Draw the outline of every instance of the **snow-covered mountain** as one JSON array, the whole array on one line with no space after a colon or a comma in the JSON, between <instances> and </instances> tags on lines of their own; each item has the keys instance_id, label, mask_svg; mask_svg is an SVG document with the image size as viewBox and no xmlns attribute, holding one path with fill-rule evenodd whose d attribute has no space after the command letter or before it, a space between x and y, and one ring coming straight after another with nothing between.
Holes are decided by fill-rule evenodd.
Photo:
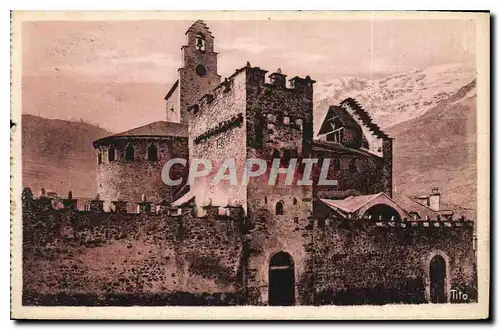
<instances>
[{"instance_id":1,"label":"snow-covered mountain","mask_svg":"<svg viewBox=\"0 0 500 330\"><path fill-rule=\"evenodd\" d=\"M354 98L372 115L376 123L382 127L387 127L418 117L455 93L458 89L472 81L476 76L475 69L461 64L454 64L450 65L431 67L424 69L418 69L408 72L394 75L380 79L372 80L349 77L340 78L316 83L314 99L315 103L315 131L317 131L329 105L336 104L349 97Z\"/></svg>"}]
</instances>

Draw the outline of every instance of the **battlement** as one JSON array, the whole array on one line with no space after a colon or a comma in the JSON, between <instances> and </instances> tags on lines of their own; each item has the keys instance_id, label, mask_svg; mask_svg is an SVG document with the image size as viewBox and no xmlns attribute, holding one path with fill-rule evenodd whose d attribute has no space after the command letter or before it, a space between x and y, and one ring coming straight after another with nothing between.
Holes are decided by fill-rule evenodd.
<instances>
[{"instance_id":1,"label":"battlement","mask_svg":"<svg viewBox=\"0 0 500 330\"><path fill-rule=\"evenodd\" d=\"M139 201L135 202L137 212L127 212L127 205L131 203L120 199L111 201L112 207L110 211L105 211L103 207L104 201L100 199L99 194L95 198L89 200L84 204L82 209L77 209L77 199L72 198L72 192L70 191L67 198L53 197L48 197L42 194L35 198L31 192L30 188L26 187L23 191L23 210L29 210L31 213L39 211L70 211L77 214L91 214L95 216L123 214L133 218L145 215L156 217L171 218L211 218L215 220L233 220L239 222L244 218L245 213L242 207L238 205L214 206L210 205L204 207L205 211L203 215L198 216L193 211L194 207L189 205L184 205L176 207L160 204L155 204L146 200L145 196Z\"/></svg>"},{"instance_id":2,"label":"battlement","mask_svg":"<svg viewBox=\"0 0 500 330\"><path fill-rule=\"evenodd\" d=\"M326 228L330 227L335 228L345 228L349 229L364 228L371 228L376 230L381 229L397 229L416 230L423 229L432 230L449 229L468 230L474 228L474 221L469 219L461 218L453 220L447 220L443 221L437 220L412 220L404 219L401 221L395 221L395 219L379 219L374 221L363 219L348 219L316 218L309 218L307 229L320 228Z\"/></svg>"},{"instance_id":3,"label":"battlement","mask_svg":"<svg viewBox=\"0 0 500 330\"><path fill-rule=\"evenodd\" d=\"M268 94L275 90L281 90L293 94L304 94L309 95L312 100L313 85L316 81L312 80L309 75L304 78L296 76L289 80L289 84L286 83L286 75L282 73L280 69L266 76L267 70L264 70L259 67L252 67L248 61L246 66L235 70L235 72L214 88L212 92L204 95L188 107L187 111L191 113L196 114L218 99L223 97L235 88L235 81L243 74L245 74L245 85L250 88L264 89Z\"/></svg>"}]
</instances>

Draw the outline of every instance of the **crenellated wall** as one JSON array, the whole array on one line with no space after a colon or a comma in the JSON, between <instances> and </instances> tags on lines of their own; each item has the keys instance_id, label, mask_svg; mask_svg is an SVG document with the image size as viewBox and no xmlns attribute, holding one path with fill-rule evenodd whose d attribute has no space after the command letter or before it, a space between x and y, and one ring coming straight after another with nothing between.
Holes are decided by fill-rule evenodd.
<instances>
[{"instance_id":1,"label":"crenellated wall","mask_svg":"<svg viewBox=\"0 0 500 330\"><path fill-rule=\"evenodd\" d=\"M23 289L25 293L25 302L37 305L37 297L58 297L67 295L89 300L89 304L113 304L113 299L120 297L118 304L142 303L148 297L156 297L156 304L162 304L161 299L176 299L172 295L181 293L193 299L192 295L205 294L211 295L224 293L240 297L241 287L241 261L242 237L240 233L241 219L239 215L219 216L210 211L205 218L194 218L187 212L180 216L141 214L73 211L68 209L56 210L49 207L40 208L39 200L26 203L23 214L24 247L23 254Z\"/></svg>"},{"instance_id":2,"label":"crenellated wall","mask_svg":"<svg viewBox=\"0 0 500 330\"><path fill-rule=\"evenodd\" d=\"M429 301L430 289L429 266L432 258L438 254L446 260L446 290L449 302L465 302L452 300L449 291L456 290L469 294L469 302L477 300L472 221L444 221L374 222L306 217L300 200L296 205L284 196L285 207L283 215L276 215L269 200L245 218L243 208L222 209L207 206L205 218L191 217L189 208L181 209L182 214L175 213L158 215L149 213L135 214L102 212L95 208L89 212L76 211L69 206L59 210L53 209L50 198L32 199L28 193L23 199L23 300L25 305L200 305L269 304L269 261L277 252L287 252L293 260L296 304L358 304L421 303Z\"/></svg>"}]
</instances>

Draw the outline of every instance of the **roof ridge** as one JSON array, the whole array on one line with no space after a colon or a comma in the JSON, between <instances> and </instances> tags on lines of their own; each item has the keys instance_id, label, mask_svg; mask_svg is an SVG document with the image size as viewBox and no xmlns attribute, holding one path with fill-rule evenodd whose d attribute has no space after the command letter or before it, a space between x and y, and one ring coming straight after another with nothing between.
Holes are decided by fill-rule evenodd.
<instances>
[{"instance_id":1,"label":"roof ridge","mask_svg":"<svg viewBox=\"0 0 500 330\"><path fill-rule=\"evenodd\" d=\"M349 97L340 102L341 107L345 104L349 105L360 118L364 124L370 128L378 137L389 138L389 136L381 129L379 125L374 122L373 119L366 109L361 106L358 101L353 98Z\"/></svg>"}]
</instances>

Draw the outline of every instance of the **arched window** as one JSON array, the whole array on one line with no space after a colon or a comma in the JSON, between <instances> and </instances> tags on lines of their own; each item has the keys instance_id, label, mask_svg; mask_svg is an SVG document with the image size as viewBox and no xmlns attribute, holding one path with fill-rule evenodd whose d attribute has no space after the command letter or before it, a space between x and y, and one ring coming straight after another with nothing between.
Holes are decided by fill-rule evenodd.
<instances>
[{"instance_id":1,"label":"arched window","mask_svg":"<svg viewBox=\"0 0 500 330\"><path fill-rule=\"evenodd\" d=\"M275 213L277 215L283 215L284 213L284 203L282 201L278 201L276 204Z\"/></svg>"},{"instance_id":2,"label":"arched window","mask_svg":"<svg viewBox=\"0 0 500 330\"><path fill-rule=\"evenodd\" d=\"M111 162L116 160L116 154L115 147L112 145L110 145L108 149L108 162Z\"/></svg>"},{"instance_id":3,"label":"arched window","mask_svg":"<svg viewBox=\"0 0 500 330\"><path fill-rule=\"evenodd\" d=\"M99 148L98 151L97 156L98 160L98 164L102 164L102 152Z\"/></svg>"},{"instance_id":4,"label":"arched window","mask_svg":"<svg viewBox=\"0 0 500 330\"><path fill-rule=\"evenodd\" d=\"M150 161L157 161L158 159L157 149L154 143L152 143L148 146L147 153L147 159Z\"/></svg>"},{"instance_id":5,"label":"arched window","mask_svg":"<svg viewBox=\"0 0 500 330\"><path fill-rule=\"evenodd\" d=\"M280 158L280 154L279 150L276 150L276 148L273 152L273 158Z\"/></svg>"},{"instance_id":6,"label":"arched window","mask_svg":"<svg viewBox=\"0 0 500 330\"><path fill-rule=\"evenodd\" d=\"M293 205L297 205L297 198L293 198Z\"/></svg>"},{"instance_id":7,"label":"arched window","mask_svg":"<svg viewBox=\"0 0 500 330\"><path fill-rule=\"evenodd\" d=\"M205 36L201 33L197 33L195 37L196 39L196 49L200 51L205 51L206 49L206 45Z\"/></svg>"},{"instance_id":8,"label":"arched window","mask_svg":"<svg viewBox=\"0 0 500 330\"><path fill-rule=\"evenodd\" d=\"M133 161L134 159L135 154L134 156L135 151L133 145L130 143L129 142L126 146L125 151L125 160L128 161Z\"/></svg>"},{"instance_id":9,"label":"arched window","mask_svg":"<svg viewBox=\"0 0 500 330\"><path fill-rule=\"evenodd\" d=\"M267 204L268 202L267 196L265 196L264 199L264 203Z\"/></svg>"},{"instance_id":10,"label":"arched window","mask_svg":"<svg viewBox=\"0 0 500 330\"><path fill-rule=\"evenodd\" d=\"M349 162L349 171L352 172L356 172L358 171L357 160L356 158L352 158Z\"/></svg>"}]
</instances>

